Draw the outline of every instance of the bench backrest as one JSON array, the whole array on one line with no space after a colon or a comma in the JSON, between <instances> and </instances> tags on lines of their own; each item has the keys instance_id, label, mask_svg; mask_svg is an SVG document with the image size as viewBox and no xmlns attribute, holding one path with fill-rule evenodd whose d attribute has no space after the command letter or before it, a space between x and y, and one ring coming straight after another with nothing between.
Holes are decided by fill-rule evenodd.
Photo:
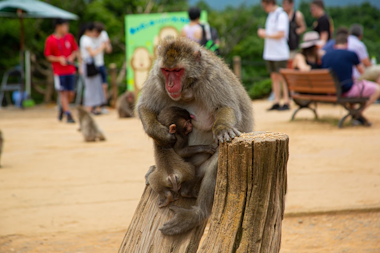
<instances>
[{"instance_id":1,"label":"bench backrest","mask_svg":"<svg viewBox=\"0 0 380 253\"><path fill-rule=\"evenodd\" d=\"M290 69L281 69L280 72L283 76L288 86L289 90L295 92L299 93L320 94L337 95L339 98L341 94L341 88L339 82L333 72L328 69L324 69L307 71L302 71Z\"/></svg>"}]
</instances>

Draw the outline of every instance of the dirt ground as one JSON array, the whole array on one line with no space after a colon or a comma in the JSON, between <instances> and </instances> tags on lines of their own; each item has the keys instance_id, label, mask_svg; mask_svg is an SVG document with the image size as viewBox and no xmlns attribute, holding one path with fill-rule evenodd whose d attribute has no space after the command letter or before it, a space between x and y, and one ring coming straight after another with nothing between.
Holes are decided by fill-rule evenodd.
<instances>
[{"instance_id":1,"label":"dirt ground","mask_svg":"<svg viewBox=\"0 0 380 253\"><path fill-rule=\"evenodd\" d=\"M150 165L154 164L151 140L144 133L138 119L117 119L115 112L97 117L97 121L106 134L107 142L85 143L80 133L76 131L77 126L57 122L55 106L45 106L23 111L13 108L0 110L0 128L3 132L5 143L1 159L0 180L0 252L116 252L127 228L144 188L144 175ZM324 105L317 108L322 120L312 121L312 112L302 110L294 122L289 121L292 112L265 112L270 105L267 101L255 101L253 105L255 113L255 130L283 132L290 136L290 157L288 165L288 192L286 202L286 216L283 223L282 252L380 252L380 105L373 106L365 115L375 124L370 128L348 126L343 129L336 128L337 120L346 113L338 106Z\"/></svg>"}]
</instances>

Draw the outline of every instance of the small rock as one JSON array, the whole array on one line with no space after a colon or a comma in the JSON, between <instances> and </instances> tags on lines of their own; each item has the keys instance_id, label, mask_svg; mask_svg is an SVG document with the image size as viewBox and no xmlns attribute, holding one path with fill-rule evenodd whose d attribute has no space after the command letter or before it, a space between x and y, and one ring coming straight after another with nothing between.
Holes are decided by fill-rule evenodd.
<instances>
[{"instance_id":1,"label":"small rock","mask_svg":"<svg viewBox=\"0 0 380 253\"><path fill-rule=\"evenodd\" d=\"M300 224L304 223L303 222L303 220L301 219L297 222Z\"/></svg>"}]
</instances>

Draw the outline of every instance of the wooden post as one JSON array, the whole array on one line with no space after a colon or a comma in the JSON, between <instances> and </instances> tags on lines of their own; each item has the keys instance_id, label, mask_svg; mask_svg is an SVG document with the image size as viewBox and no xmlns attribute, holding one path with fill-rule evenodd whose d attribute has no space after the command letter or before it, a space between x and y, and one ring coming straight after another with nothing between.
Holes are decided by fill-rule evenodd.
<instances>
[{"instance_id":1,"label":"wooden post","mask_svg":"<svg viewBox=\"0 0 380 253\"><path fill-rule=\"evenodd\" d=\"M117 67L115 63L111 63L109 66L111 79L112 98L110 104L113 108L115 107L117 98L118 98L118 86L116 80L116 75L117 75L116 71L116 67Z\"/></svg>"},{"instance_id":2,"label":"wooden post","mask_svg":"<svg viewBox=\"0 0 380 253\"><path fill-rule=\"evenodd\" d=\"M234 56L233 59L233 70L236 76L241 80L241 57L239 56Z\"/></svg>"},{"instance_id":3,"label":"wooden post","mask_svg":"<svg viewBox=\"0 0 380 253\"><path fill-rule=\"evenodd\" d=\"M144 192L132 219L123 241L119 250L119 253L196 253L202 236L207 223L207 220L201 225L184 234L176 236L165 236L158 229L163 226L164 223L174 216L167 206L161 209L158 206L158 194L153 191L150 186L146 186ZM189 208L195 204L195 199L187 199L181 198L181 199L171 204L182 207Z\"/></svg>"},{"instance_id":4,"label":"wooden post","mask_svg":"<svg viewBox=\"0 0 380 253\"><path fill-rule=\"evenodd\" d=\"M242 135L231 142L220 146L217 182L209 231L200 249L196 251L205 227L205 223L189 232L179 236L163 236L158 229L164 223L172 217L172 213L167 208L159 209L157 205L157 195L150 187L146 188L118 253L156 253L169 253L174 252L185 253L252 253L278 253L280 249L282 220L284 215L284 204L287 184L288 136L284 134L265 132L255 132ZM194 200L183 199L173 204L185 207L189 207L194 204Z\"/></svg>"},{"instance_id":5,"label":"wooden post","mask_svg":"<svg viewBox=\"0 0 380 253\"><path fill-rule=\"evenodd\" d=\"M282 220L284 215L284 205L287 183L288 139L287 135L278 133L260 132L245 134L220 147L217 182L209 232L198 253L205 253L221 252L226 253L235 252L239 253L258 252L278 253L280 249Z\"/></svg>"}]
</instances>

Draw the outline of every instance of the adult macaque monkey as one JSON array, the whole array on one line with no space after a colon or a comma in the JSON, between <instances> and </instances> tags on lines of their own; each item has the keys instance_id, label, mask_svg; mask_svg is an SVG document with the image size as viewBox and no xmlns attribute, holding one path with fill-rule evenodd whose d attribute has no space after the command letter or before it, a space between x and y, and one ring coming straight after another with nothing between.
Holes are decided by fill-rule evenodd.
<instances>
[{"instance_id":1,"label":"adult macaque monkey","mask_svg":"<svg viewBox=\"0 0 380 253\"><path fill-rule=\"evenodd\" d=\"M158 145L169 148L176 141L175 136L169 133L169 129L158 122L157 116L162 109L169 106L177 106L187 110L195 117L192 121L194 129L189 136L189 145L211 145L217 140L222 143L226 141L230 141L241 132L251 132L253 127L253 116L251 102L248 95L239 81L220 58L186 38L180 37L173 39L168 39L162 42L158 49L158 57L145 83L137 106L137 110L146 133L155 140ZM204 174L196 204L190 209L171 207L175 214L173 218L164 224L160 229L164 234L171 235L183 233L195 227L207 218L211 213L214 195L217 171L218 155L218 150L214 155L202 154L193 155L190 162L199 168Z\"/></svg>"}]
</instances>

